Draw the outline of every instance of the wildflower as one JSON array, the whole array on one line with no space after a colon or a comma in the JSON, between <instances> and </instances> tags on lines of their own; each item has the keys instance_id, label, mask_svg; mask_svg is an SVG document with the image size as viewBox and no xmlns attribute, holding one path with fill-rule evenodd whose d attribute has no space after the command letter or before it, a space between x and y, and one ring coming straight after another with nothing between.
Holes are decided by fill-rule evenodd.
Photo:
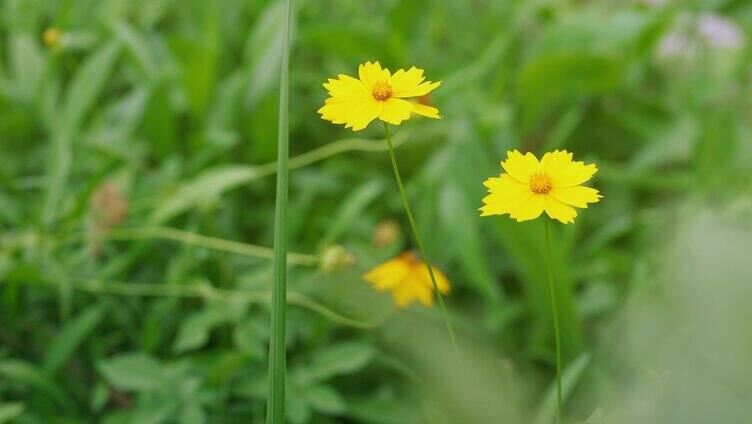
<instances>
[{"instance_id":1,"label":"wildflower","mask_svg":"<svg viewBox=\"0 0 752 424\"><path fill-rule=\"evenodd\" d=\"M121 223L128 217L130 209L129 200L124 192L122 185L114 181L106 181L96 187L91 198L91 208L97 228L105 232Z\"/></svg>"},{"instance_id":2,"label":"wildflower","mask_svg":"<svg viewBox=\"0 0 752 424\"><path fill-rule=\"evenodd\" d=\"M393 220L386 220L379 223L373 231L372 240L372 246L379 248L384 248L389 246L393 243L398 240L401 235L401 229L399 223Z\"/></svg>"},{"instance_id":3,"label":"wildflower","mask_svg":"<svg viewBox=\"0 0 752 424\"><path fill-rule=\"evenodd\" d=\"M582 162L573 162L571 153L559 150L545 154L540 162L532 153L523 154L515 150L508 153L507 160L500 163L505 172L496 178L490 178L483 183L489 190L490 194L483 199L484 205L480 208L481 216L508 214L519 222L535 219L545 211L549 217L564 223L572 223L577 215L575 208L587 208L588 203L598 202L601 196L596 189L580 186L598 172L595 164L586 165Z\"/></svg>"},{"instance_id":4,"label":"wildflower","mask_svg":"<svg viewBox=\"0 0 752 424\"><path fill-rule=\"evenodd\" d=\"M42 40L45 45L49 47L54 47L58 46L61 40L62 36L61 31L56 27L50 27L45 30L42 35Z\"/></svg>"},{"instance_id":5,"label":"wildflower","mask_svg":"<svg viewBox=\"0 0 752 424\"><path fill-rule=\"evenodd\" d=\"M348 251L341 245L333 245L325 248L320 257L319 261L320 269L326 273L331 273L346 269L350 267L356 263L356 259L354 255Z\"/></svg>"},{"instance_id":6,"label":"wildflower","mask_svg":"<svg viewBox=\"0 0 752 424\"><path fill-rule=\"evenodd\" d=\"M391 291L396 304L400 307L407 307L417 299L426 306L430 307L434 304L434 299L431 279L425 264L414 252L405 252L395 258L379 265L368 272L363 277L367 282L373 285L376 290L383 291ZM449 281L440 270L433 268L438 289L440 293L448 293L450 289Z\"/></svg>"},{"instance_id":7,"label":"wildflower","mask_svg":"<svg viewBox=\"0 0 752 424\"><path fill-rule=\"evenodd\" d=\"M378 61L373 63L369 62L359 65L359 79L342 74L336 79L330 79L323 85L331 96L325 100L325 105L318 110L323 119L339 124L356 131L366 128L368 124L377 118L387 123L399 125L414 113L431 118L440 119L439 110L433 107L404 99L424 96L441 85L441 82L424 81L423 70L413 67L406 71L401 68L393 74L387 69L383 69Z\"/></svg>"}]
</instances>

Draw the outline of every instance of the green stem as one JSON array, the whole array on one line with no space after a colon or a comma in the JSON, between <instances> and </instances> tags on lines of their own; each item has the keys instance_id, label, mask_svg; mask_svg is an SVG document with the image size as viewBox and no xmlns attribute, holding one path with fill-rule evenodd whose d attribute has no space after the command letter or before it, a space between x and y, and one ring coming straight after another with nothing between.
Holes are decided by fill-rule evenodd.
<instances>
[{"instance_id":1,"label":"green stem","mask_svg":"<svg viewBox=\"0 0 752 424\"><path fill-rule=\"evenodd\" d=\"M404 186L398 166L388 124L384 122L385 134L389 149L389 153L395 177L398 185L404 208L408 218L413 235L415 239L422 258L427 268L433 287L433 289L437 297L446 327L450 337L453 346L458 356L460 355L459 349L453 329L450 321L445 303L436 281L432 265L423 245L422 239L419 234L412 210Z\"/></svg>"},{"instance_id":2,"label":"green stem","mask_svg":"<svg viewBox=\"0 0 752 424\"><path fill-rule=\"evenodd\" d=\"M550 292L554 327L556 358L556 374L557 396L557 423L561 423L562 413L562 394L561 379L562 365L558 313L552 269L552 264L550 248L550 239L549 220L544 217L545 239L545 250L548 281Z\"/></svg>"},{"instance_id":3,"label":"green stem","mask_svg":"<svg viewBox=\"0 0 752 424\"><path fill-rule=\"evenodd\" d=\"M181 243L198 246L208 249L265 259L274 259L274 250L267 247L207 236L169 227L126 227L114 229L104 234L103 238L110 240L127 240L160 239L171 240ZM287 259L288 263L306 266L316 266L318 262L318 256L300 253L288 252Z\"/></svg>"},{"instance_id":4,"label":"green stem","mask_svg":"<svg viewBox=\"0 0 752 424\"><path fill-rule=\"evenodd\" d=\"M276 196L274 231L274 255L273 286L271 312L271 335L269 361L269 385L266 422L270 424L285 424L285 398L286 350L285 345L286 301L287 231L288 184L289 172L288 164L289 158L289 40L292 6L292 0L286 0L286 16L284 20L280 81Z\"/></svg>"}]
</instances>

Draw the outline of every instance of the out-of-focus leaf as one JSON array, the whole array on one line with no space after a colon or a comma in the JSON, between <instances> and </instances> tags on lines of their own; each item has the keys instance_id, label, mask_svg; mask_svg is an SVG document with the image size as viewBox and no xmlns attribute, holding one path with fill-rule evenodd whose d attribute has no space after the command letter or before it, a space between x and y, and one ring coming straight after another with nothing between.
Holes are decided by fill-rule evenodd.
<instances>
[{"instance_id":1,"label":"out-of-focus leaf","mask_svg":"<svg viewBox=\"0 0 752 424\"><path fill-rule=\"evenodd\" d=\"M292 424L303 424L309 422L312 412L308 404L301 398L292 396L287 399L285 406L285 414L288 421Z\"/></svg>"},{"instance_id":2,"label":"out-of-focus leaf","mask_svg":"<svg viewBox=\"0 0 752 424\"><path fill-rule=\"evenodd\" d=\"M622 79L624 65L613 57L601 54L579 52L581 53L562 53L543 56L527 63L521 71L519 79L519 87L526 126L531 124L544 112L549 108L557 106L563 101L572 101L591 96L607 93L617 88Z\"/></svg>"},{"instance_id":3,"label":"out-of-focus leaf","mask_svg":"<svg viewBox=\"0 0 752 424\"><path fill-rule=\"evenodd\" d=\"M181 412L180 417L180 423L187 424L203 424L207 422L207 417L202 408L198 404L192 403L185 406Z\"/></svg>"},{"instance_id":4,"label":"out-of-focus leaf","mask_svg":"<svg viewBox=\"0 0 752 424\"><path fill-rule=\"evenodd\" d=\"M254 179L268 174L268 171L251 166L234 165L236 166L220 166L205 171L192 180L185 183L178 187L173 194L162 200L151 214L150 222L154 224L161 224L185 212L198 206L205 206L215 201L225 192L242 185Z\"/></svg>"},{"instance_id":5,"label":"out-of-focus leaf","mask_svg":"<svg viewBox=\"0 0 752 424\"><path fill-rule=\"evenodd\" d=\"M259 99L272 90L278 82L280 61L278 57L282 47L282 32L278 29L282 27L285 16L285 6L283 2L270 2L256 22L246 45L246 59L248 63L248 85L246 101L246 107L254 106ZM291 28L291 38L293 29Z\"/></svg>"},{"instance_id":6,"label":"out-of-focus leaf","mask_svg":"<svg viewBox=\"0 0 752 424\"><path fill-rule=\"evenodd\" d=\"M158 68L157 67L157 62L149 48L148 42L144 38L137 30L124 21L119 21L111 25L116 39L120 40L131 54L142 69L148 79L153 79L157 77Z\"/></svg>"},{"instance_id":7,"label":"out-of-focus leaf","mask_svg":"<svg viewBox=\"0 0 752 424\"><path fill-rule=\"evenodd\" d=\"M248 319L243 322L235 326L233 333L233 343L235 347L243 352L256 358L263 358L267 350L267 344L269 337L269 325L268 320L262 320Z\"/></svg>"},{"instance_id":8,"label":"out-of-focus leaf","mask_svg":"<svg viewBox=\"0 0 752 424\"><path fill-rule=\"evenodd\" d=\"M104 90L105 86L119 56L121 49L120 43L116 41L109 41L87 59L76 73L66 94L61 112L63 117L61 124L64 132L74 133L79 130L84 119L94 106L97 100Z\"/></svg>"},{"instance_id":9,"label":"out-of-focus leaf","mask_svg":"<svg viewBox=\"0 0 752 424\"><path fill-rule=\"evenodd\" d=\"M97 305L93 305L81 313L73 320L66 325L51 342L46 351L45 357L43 362L45 371L49 373L54 373L68 360L82 342L87 338L100 322L103 317L103 310Z\"/></svg>"},{"instance_id":10,"label":"out-of-focus leaf","mask_svg":"<svg viewBox=\"0 0 752 424\"><path fill-rule=\"evenodd\" d=\"M582 377L590 362L591 357L589 353L583 353L563 370L562 379L562 401L566 400ZM556 412L556 381L554 380L549 386L544 399L541 404L535 422L537 424L544 424L551 423Z\"/></svg>"},{"instance_id":11,"label":"out-of-focus leaf","mask_svg":"<svg viewBox=\"0 0 752 424\"><path fill-rule=\"evenodd\" d=\"M231 309L225 309L214 308L200 311L193 314L183 321L173 346L173 350L178 353L184 352L201 347L207 342L211 331L218 326L230 322L236 318L237 314Z\"/></svg>"},{"instance_id":12,"label":"out-of-focus leaf","mask_svg":"<svg viewBox=\"0 0 752 424\"><path fill-rule=\"evenodd\" d=\"M360 422L376 424L399 424L421 422L422 420L421 414L414 404L402 402L401 399L382 399L370 397L364 397L353 401L348 401L347 410L347 414Z\"/></svg>"},{"instance_id":13,"label":"out-of-focus leaf","mask_svg":"<svg viewBox=\"0 0 752 424\"><path fill-rule=\"evenodd\" d=\"M314 382L324 381L337 375L350 374L358 371L367 365L374 357L376 353L373 347L368 344L356 342L344 342L316 352L313 362L305 371L303 380Z\"/></svg>"},{"instance_id":14,"label":"out-of-focus leaf","mask_svg":"<svg viewBox=\"0 0 752 424\"><path fill-rule=\"evenodd\" d=\"M531 330L526 336L532 349L538 349L553 353L553 331L550 292L547 279L544 250L544 229L541 220L525 223L519 223L505 217L495 221L496 234L505 247L504 251L509 257L522 280L527 305L535 317ZM553 270L559 315L563 356L565 360L580 355L582 348L582 334L580 318L574 305L572 283L569 265L568 254L563 250L564 244L558 236L561 232L556 230L551 232L552 238L551 243Z\"/></svg>"},{"instance_id":15,"label":"out-of-focus leaf","mask_svg":"<svg viewBox=\"0 0 752 424\"><path fill-rule=\"evenodd\" d=\"M149 141L149 145L153 150L157 157L162 160L169 158L170 154L178 149L177 140L177 130L175 120L175 111L170 100L169 86L165 83L155 83L149 94L149 99L144 113L143 124L144 131Z\"/></svg>"},{"instance_id":16,"label":"out-of-focus leaf","mask_svg":"<svg viewBox=\"0 0 752 424\"><path fill-rule=\"evenodd\" d=\"M166 399L161 397L157 397L138 404L134 409L133 416L130 423L156 424L165 423L176 414L179 404L175 399Z\"/></svg>"},{"instance_id":17,"label":"out-of-focus leaf","mask_svg":"<svg viewBox=\"0 0 752 424\"><path fill-rule=\"evenodd\" d=\"M303 395L306 400L311 406L312 409L326 414L340 414L344 412L346 408L345 402L341 395L336 390L330 386L323 385L307 388Z\"/></svg>"},{"instance_id":18,"label":"out-of-focus leaf","mask_svg":"<svg viewBox=\"0 0 752 424\"><path fill-rule=\"evenodd\" d=\"M133 391L146 391L154 389L165 383L163 367L156 359L151 356L144 353L137 352L124 354L100 361L97 366L100 372L109 383L120 390Z\"/></svg>"},{"instance_id":19,"label":"out-of-focus leaf","mask_svg":"<svg viewBox=\"0 0 752 424\"><path fill-rule=\"evenodd\" d=\"M71 406L71 402L66 396L64 391L45 373L40 369L30 363L18 360L5 360L0 362L0 376L21 385L37 390L68 410Z\"/></svg>"},{"instance_id":20,"label":"out-of-focus leaf","mask_svg":"<svg viewBox=\"0 0 752 424\"><path fill-rule=\"evenodd\" d=\"M52 143L49 169L47 175L47 187L42 211L43 221L47 224L51 224L56 218L60 212L60 204L70 172L73 158L72 147L73 140L80 130L81 124L103 90L120 51L120 46L118 42L112 41L107 43L87 59L76 74L67 92L61 112L62 117L52 137Z\"/></svg>"},{"instance_id":21,"label":"out-of-focus leaf","mask_svg":"<svg viewBox=\"0 0 752 424\"><path fill-rule=\"evenodd\" d=\"M29 34L21 34L13 35L8 42L10 61L10 66L13 72L14 80L14 85L13 89L16 95L27 101L31 101L39 88L46 68L45 58L37 45Z\"/></svg>"},{"instance_id":22,"label":"out-of-focus leaf","mask_svg":"<svg viewBox=\"0 0 752 424\"><path fill-rule=\"evenodd\" d=\"M382 180L372 180L365 183L356 189L342 201L338 211L332 220L332 224L322 239L321 244L326 245L335 242L346 230L353 220L362 214L365 208L379 196L384 191L384 185Z\"/></svg>"},{"instance_id":23,"label":"out-of-focus leaf","mask_svg":"<svg viewBox=\"0 0 752 424\"><path fill-rule=\"evenodd\" d=\"M206 111L213 94L216 81L217 64L219 53L219 36L217 2L191 2L189 8L196 8L195 12L201 17L199 24L200 28L200 37L196 36L189 37L185 36L176 37L171 40L170 46L180 62L180 73L183 89L187 99L189 108L195 117L199 117Z\"/></svg>"},{"instance_id":24,"label":"out-of-focus leaf","mask_svg":"<svg viewBox=\"0 0 752 424\"><path fill-rule=\"evenodd\" d=\"M19 402L13 402L11 403L0 403L0 424L7 423L20 416L24 411L25 407L23 403Z\"/></svg>"},{"instance_id":25,"label":"out-of-focus leaf","mask_svg":"<svg viewBox=\"0 0 752 424\"><path fill-rule=\"evenodd\" d=\"M451 228L460 223L466 225L465 231L455 232L458 254L461 259L461 264L467 276L466 281L470 282L492 303L498 301L500 297L496 282L490 272L486 259L485 251L479 236L479 231L476 211L477 207L468 200L457 184L449 183L439 192L439 214L444 228Z\"/></svg>"}]
</instances>

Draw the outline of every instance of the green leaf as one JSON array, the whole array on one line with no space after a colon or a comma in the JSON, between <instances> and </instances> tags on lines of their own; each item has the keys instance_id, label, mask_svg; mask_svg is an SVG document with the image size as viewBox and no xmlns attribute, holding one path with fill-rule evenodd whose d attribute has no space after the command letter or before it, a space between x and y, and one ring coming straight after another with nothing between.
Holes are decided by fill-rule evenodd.
<instances>
[{"instance_id":1,"label":"green leaf","mask_svg":"<svg viewBox=\"0 0 752 424\"><path fill-rule=\"evenodd\" d=\"M148 220L153 224L161 224L189 210L215 202L225 192L238 187L256 178L270 174L270 172L252 166L231 165L212 168L205 171L192 180L181 185L174 193L159 203Z\"/></svg>"},{"instance_id":2,"label":"green leaf","mask_svg":"<svg viewBox=\"0 0 752 424\"><path fill-rule=\"evenodd\" d=\"M20 360L5 360L0 363L0 375L18 384L37 390L68 410L72 407L70 401L66 396L64 391L45 373L34 365Z\"/></svg>"},{"instance_id":3,"label":"green leaf","mask_svg":"<svg viewBox=\"0 0 752 424\"><path fill-rule=\"evenodd\" d=\"M43 366L46 372L51 374L57 371L71 356L77 348L96 327L103 317L103 311L98 305L94 305L84 311L66 325L50 343L45 355Z\"/></svg>"},{"instance_id":4,"label":"green leaf","mask_svg":"<svg viewBox=\"0 0 752 424\"><path fill-rule=\"evenodd\" d=\"M72 143L80 131L83 120L90 111L103 90L114 66L120 51L120 46L118 42L112 41L106 44L98 51L87 58L80 70L76 73L68 91L61 109L62 119L57 126L52 137L50 160L47 176L47 184L42 213L44 224L52 224L58 216L60 204L69 176L73 159Z\"/></svg>"},{"instance_id":5,"label":"green leaf","mask_svg":"<svg viewBox=\"0 0 752 424\"><path fill-rule=\"evenodd\" d=\"M351 223L363 213L364 209L368 207L375 199L383 193L385 187L382 180L372 180L363 184L346 197L342 202L328 230L320 242L323 245L327 245L336 241L347 229Z\"/></svg>"},{"instance_id":6,"label":"green leaf","mask_svg":"<svg viewBox=\"0 0 752 424\"><path fill-rule=\"evenodd\" d=\"M623 72L623 64L613 57L592 53L571 53L567 52L543 56L527 63L521 71L519 79L519 88L523 107L525 126L529 127L537 121L541 114L565 101L574 101L585 97L607 93L616 89L622 80Z\"/></svg>"},{"instance_id":7,"label":"green leaf","mask_svg":"<svg viewBox=\"0 0 752 424\"><path fill-rule=\"evenodd\" d=\"M181 353L201 347L208 341L210 333L214 328L223 324L233 321L237 315L231 308L226 309L210 309L201 311L193 314L183 321L172 349L177 353Z\"/></svg>"},{"instance_id":8,"label":"green leaf","mask_svg":"<svg viewBox=\"0 0 752 424\"><path fill-rule=\"evenodd\" d=\"M110 25L114 36L125 46L148 78L154 80L157 76L158 69L156 59L150 50L147 40L134 28L124 21L120 20Z\"/></svg>"},{"instance_id":9,"label":"green leaf","mask_svg":"<svg viewBox=\"0 0 752 424\"><path fill-rule=\"evenodd\" d=\"M8 45L10 65L14 78L15 94L21 98L30 101L38 92L45 72L46 64L45 58L39 48L30 35L26 34L16 34L6 41Z\"/></svg>"},{"instance_id":10,"label":"green leaf","mask_svg":"<svg viewBox=\"0 0 752 424\"><path fill-rule=\"evenodd\" d=\"M259 99L270 92L279 82L279 76L280 62L279 57L283 47L283 31L280 31L286 19L286 9L284 0L269 3L256 22L246 45L245 50L247 65L248 82L246 106L254 106Z\"/></svg>"},{"instance_id":11,"label":"green leaf","mask_svg":"<svg viewBox=\"0 0 752 424\"><path fill-rule=\"evenodd\" d=\"M97 366L98 370L109 383L117 389L129 391L147 391L157 389L159 385L164 383L163 374L163 367L154 357L144 353L139 352L135 353L129 353L100 361Z\"/></svg>"},{"instance_id":12,"label":"green leaf","mask_svg":"<svg viewBox=\"0 0 752 424\"><path fill-rule=\"evenodd\" d=\"M562 374L562 400L564 403L582 377L590 362L591 356L587 352L582 354L565 368ZM554 379L547 389L545 396L540 406L535 422L537 424L545 424L553 422L554 417L556 413L556 381Z\"/></svg>"},{"instance_id":13,"label":"green leaf","mask_svg":"<svg viewBox=\"0 0 752 424\"><path fill-rule=\"evenodd\" d=\"M356 372L368 365L375 356L375 351L373 347L367 344L358 342L345 342L327 348L315 353L315 357L313 363L306 369L304 381L317 382L324 381L330 378L338 375L349 374Z\"/></svg>"},{"instance_id":14,"label":"green leaf","mask_svg":"<svg viewBox=\"0 0 752 424\"><path fill-rule=\"evenodd\" d=\"M195 117L201 118L211 101L217 79L216 75L218 58L220 53L218 8L216 2L193 2L186 4L188 9L193 9L200 17L197 30L191 36L181 35L170 40L171 49L180 62L179 74L181 78L183 90L187 99L190 110Z\"/></svg>"},{"instance_id":15,"label":"green leaf","mask_svg":"<svg viewBox=\"0 0 752 424\"><path fill-rule=\"evenodd\" d=\"M423 422L425 418L421 416L419 409L415 405L400 399L383 399L371 397L366 397L355 400L349 400L347 407L348 416L355 418L358 422L378 424L398 424Z\"/></svg>"},{"instance_id":16,"label":"green leaf","mask_svg":"<svg viewBox=\"0 0 752 424\"><path fill-rule=\"evenodd\" d=\"M92 109L105 88L121 51L121 44L116 41L110 41L104 45L96 52L88 57L76 74L67 92L62 110L64 118L62 124L65 131L69 134L74 134L80 130L83 120Z\"/></svg>"},{"instance_id":17,"label":"green leaf","mask_svg":"<svg viewBox=\"0 0 752 424\"><path fill-rule=\"evenodd\" d=\"M313 410L327 414L340 414L344 412L346 408L345 402L341 395L331 386L322 385L311 387L306 389L303 395Z\"/></svg>"},{"instance_id":18,"label":"green leaf","mask_svg":"<svg viewBox=\"0 0 752 424\"><path fill-rule=\"evenodd\" d=\"M150 144L157 157L163 160L166 159L179 148L176 141L177 133L175 118L176 114L170 98L170 88L168 84L164 82L154 84L149 93L148 101L145 112L143 116L143 129Z\"/></svg>"},{"instance_id":19,"label":"green leaf","mask_svg":"<svg viewBox=\"0 0 752 424\"><path fill-rule=\"evenodd\" d=\"M466 281L474 285L477 290L488 300L493 304L500 299L500 292L497 288L498 284L492 276L486 257L486 252L480 236L479 224L475 209L459 185L454 182L448 182L441 190L439 194L439 214L444 228L449 229L456 240L455 246L463 268L467 276ZM456 228L457 223L464 223L465 227L462 231L451 231Z\"/></svg>"},{"instance_id":20,"label":"green leaf","mask_svg":"<svg viewBox=\"0 0 752 424\"><path fill-rule=\"evenodd\" d=\"M23 403L19 402L13 402L11 403L0 403L0 424L8 422L12 422L13 419L19 417L23 412L25 408Z\"/></svg>"}]
</instances>

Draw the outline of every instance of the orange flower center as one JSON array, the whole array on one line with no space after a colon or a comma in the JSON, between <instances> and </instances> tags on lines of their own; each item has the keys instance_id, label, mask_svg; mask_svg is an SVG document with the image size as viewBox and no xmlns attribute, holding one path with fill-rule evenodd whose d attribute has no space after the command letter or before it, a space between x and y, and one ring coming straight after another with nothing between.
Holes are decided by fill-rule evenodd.
<instances>
[{"instance_id":1,"label":"orange flower center","mask_svg":"<svg viewBox=\"0 0 752 424\"><path fill-rule=\"evenodd\" d=\"M553 183L550 176L541 172L531 174L530 179L530 186L533 193L540 194L546 194L550 192L553 187Z\"/></svg>"},{"instance_id":2,"label":"orange flower center","mask_svg":"<svg viewBox=\"0 0 752 424\"><path fill-rule=\"evenodd\" d=\"M372 88L372 95L375 100L380 101L385 101L391 97L393 93L391 85L385 81L377 81Z\"/></svg>"}]
</instances>

